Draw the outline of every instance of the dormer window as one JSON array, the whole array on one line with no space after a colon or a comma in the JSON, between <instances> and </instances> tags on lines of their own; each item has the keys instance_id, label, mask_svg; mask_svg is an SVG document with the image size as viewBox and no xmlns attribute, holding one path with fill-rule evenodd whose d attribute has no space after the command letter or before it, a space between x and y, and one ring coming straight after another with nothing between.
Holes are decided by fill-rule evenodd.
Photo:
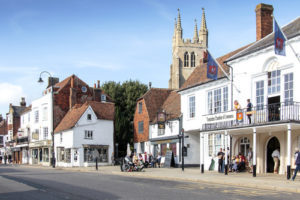
<instances>
[{"instance_id":1,"label":"dormer window","mask_svg":"<svg viewBox=\"0 0 300 200\"><path fill-rule=\"evenodd\" d=\"M87 114L87 120L92 120L92 115L91 114Z\"/></svg>"},{"instance_id":2,"label":"dormer window","mask_svg":"<svg viewBox=\"0 0 300 200\"><path fill-rule=\"evenodd\" d=\"M101 100L102 102L106 102L106 95L102 94L101 96Z\"/></svg>"}]
</instances>

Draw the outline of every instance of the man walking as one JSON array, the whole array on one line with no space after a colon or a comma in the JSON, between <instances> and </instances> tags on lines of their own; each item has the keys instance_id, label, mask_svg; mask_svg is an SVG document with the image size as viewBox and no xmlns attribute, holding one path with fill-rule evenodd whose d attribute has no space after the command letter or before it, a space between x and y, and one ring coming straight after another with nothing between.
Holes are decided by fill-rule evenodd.
<instances>
[{"instance_id":1,"label":"man walking","mask_svg":"<svg viewBox=\"0 0 300 200\"><path fill-rule=\"evenodd\" d=\"M298 171L300 170L300 153L298 148L296 148L295 158L295 162L296 168L294 174L292 178L292 181L294 181Z\"/></svg>"}]
</instances>

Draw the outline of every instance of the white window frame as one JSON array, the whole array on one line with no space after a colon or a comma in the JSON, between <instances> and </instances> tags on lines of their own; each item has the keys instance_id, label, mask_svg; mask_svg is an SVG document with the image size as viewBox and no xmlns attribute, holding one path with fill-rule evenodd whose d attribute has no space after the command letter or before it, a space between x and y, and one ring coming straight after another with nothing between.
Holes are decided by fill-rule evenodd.
<instances>
[{"instance_id":1,"label":"white window frame","mask_svg":"<svg viewBox=\"0 0 300 200\"><path fill-rule=\"evenodd\" d=\"M195 118L196 114L196 99L195 95L190 95L192 96L188 96L188 118L191 119ZM190 100L193 99L193 101Z\"/></svg>"},{"instance_id":2,"label":"white window frame","mask_svg":"<svg viewBox=\"0 0 300 200\"><path fill-rule=\"evenodd\" d=\"M268 95L274 95L280 93L281 87L280 85L281 81L281 70L273 70L275 71L268 72ZM270 77L269 75L270 72ZM270 86L269 84L270 82Z\"/></svg>"},{"instance_id":3,"label":"white window frame","mask_svg":"<svg viewBox=\"0 0 300 200\"><path fill-rule=\"evenodd\" d=\"M259 110L263 109L264 105L264 102L265 98L264 100L265 87L264 88L265 81L263 80L259 80L255 82L255 95L256 105L256 109Z\"/></svg>"},{"instance_id":4,"label":"white window frame","mask_svg":"<svg viewBox=\"0 0 300 200\"><path fill-rule=\"evenodd\" d=\"M291 105L293 102L294 92L293 88L294 90L294 77L293 72L285 74L284 75L284 101L285 105Z\"/></svg>"},{"instance_id":5,"label":"white window frame","mask_svg":"<svg viewBox=\"0 0 300 200\"><path fill-rule=\"evenodd\" d=\"M213 114L223 112L225 112L229 110L229 99L228 92L229 90L227 85L225 86L224 86L212 89L207 91L207 113L209 114ZM215 101L216 99L216 97L220 97L219 102L218 106Z\"/></svg>"},{"instance_id":6,"label":"white window frame","mask_svg":"<svg viewBox=\"0 0 300 200\"><path fill-rule=\"evenodd\" d=\"M45 141L48 137L48 127L43 127L43 137Z\"/></svg>"},{"instance_id":7,"label":"white window frame","mask_svg":"<svg viewBox=\"0 0 300 200\"><path fill-rule=\"evenodd\" d=\"M85 132L84 139L88 139L93 140L93 131L91 130L85 130Z\"/></svg>"}]
</instances>

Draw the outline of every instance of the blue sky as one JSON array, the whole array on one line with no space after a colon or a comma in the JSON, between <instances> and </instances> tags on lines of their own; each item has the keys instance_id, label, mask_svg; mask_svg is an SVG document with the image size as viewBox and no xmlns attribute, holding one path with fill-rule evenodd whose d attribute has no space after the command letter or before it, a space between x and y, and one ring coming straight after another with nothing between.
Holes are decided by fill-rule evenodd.
<instances>
[{"instance_id":1,"label":"blue sky","mask_svg":"<svg viewBox=\"0 0 300 200\"><path fill-rule=\"evenodd\" d=\"M180 8L184 38L193 38L194 18L198 19L198 28L201 18L201 7L205 8L209 37L209 49L213 56L218 57L249 43L255 41L255 6L262 1L252 0L208 0L116 0L112 1L96 0L0 0L0 111L4 116L8 111L9 102L18 104L21 97L25 96L28 103L41 96L44 85L38 85L37 80L41 71L46 70L62 80L74 73L91 86L98 80L102 82L113 80L122 82L129 79L138 80L146 84L151 80L153 87L168 87L169 69L171 62L171 45L174 26L174 19L177 15L177 8ZM283 26L299 16L300 1L266 0L262 3L272 4L274 8L274 14L279 24Z\"/></svg>"}]
</instances>

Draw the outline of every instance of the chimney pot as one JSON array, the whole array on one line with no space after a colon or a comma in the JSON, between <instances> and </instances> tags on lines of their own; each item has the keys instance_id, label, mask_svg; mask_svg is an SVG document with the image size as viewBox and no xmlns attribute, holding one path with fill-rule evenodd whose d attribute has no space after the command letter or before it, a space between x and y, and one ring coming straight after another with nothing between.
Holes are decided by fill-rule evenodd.
<instances>
[{"instance_id":1,"label":"chimney pot","mask_svg":"<svg viewBox=\"0 0 300 200\"><path fill-rule=\"evenodd\" d=\"M96 88L96 83L94 83L94 88Z\"/></svg>"},{"instance_id":2,"label":"chimney pot","mask_svg":"<svg viewBox=\"0 0 300 200\"><path fill-rule=\"evenodd\" d=\"M25 97L21 97L21 99L20 106L21 106L25 107L26 105Z\"/></svg>"}]
</instances>

